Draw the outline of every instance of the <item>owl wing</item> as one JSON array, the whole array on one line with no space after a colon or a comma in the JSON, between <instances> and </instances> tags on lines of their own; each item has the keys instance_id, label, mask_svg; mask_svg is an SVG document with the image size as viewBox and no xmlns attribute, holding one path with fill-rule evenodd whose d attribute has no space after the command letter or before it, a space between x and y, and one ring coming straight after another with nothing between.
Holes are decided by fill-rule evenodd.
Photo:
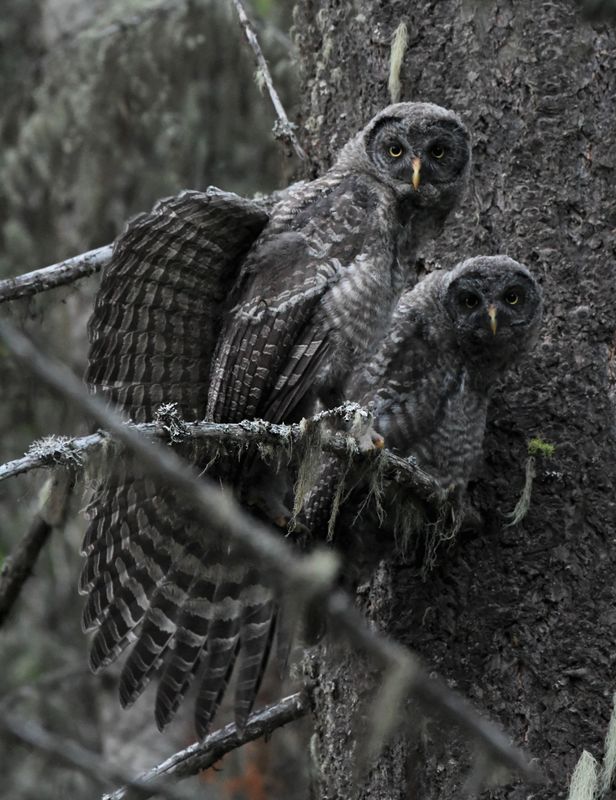
<instances>
[{"instance_id":1,"label":"owl wing","mask_svg":"<svg viewBox=\"0 0 616 800\"><path fill-rule=\"evenodd\" d=\"M230 314L216 358L208 406L208 417L214 420L235 421L255 417L277 422L289 420L305 398L315 390L314 379L331 351L331 333L339 323L326 310L328 293L345 277L350 278L346 290L349 296L354 290L352 279L356 262L361 258L372 259L376 272L380 262L392 258L381 246L383 234L380 217L373 213L376 200L365 188L359 179L349 177L323 194L319 194L294 217L289 229L277 233L275 223L268 228L246 260L240 300Z\"/></svg>"},{"instance_id":2,"label":"owl wing","mask_svg":"<svg viewBox=\"0 0 616 800\"><path fill-rule=\"evenodd\" d=\"M135 218L115 244L112 260L105 270L89 325L90 351L86 380L95 393L101 393L136 422L151 420L159 403L176 402L185 419L202 419L205 411L211 361L221 326L221 310L239 271L241 259L267 223L269 217L257 203L210 187L206 192L186 191L175 197L159 201L152 211Z\"/></svg>"},{"instance_id":3,"label":"owl wing","mask_svg":"<svg viewBox=\"0 0 616 800\"><path fill-rule=\"evenodd\" d=\"M241 725L250 711L263 674L275 626L276 603L270 586L265 584L257 567L246 562L223 537L203 536L203 527L188 520L184 509L177 508L175 498L140 475L125 492L111 486L109 499L95 508L91 525L102 531L85 544L90 551L82 586L91 593L84 617L86 625L101 625L93 645L93 666L111 662L131 640L138 639L125 664L120 683L121 700L126 706L136 699L157 669L161 670L154 714L161 729L172 717L196 674L202 675L195 708L198 734L204 735L226 687L237 654L241 650L236 699L236 718ZM329 332L317 315L322 300L344 266L350 268L365 239L372 233L369 223L343 229L347 240L323 245L318 227L330 218L340 196L334 192L294 217L294 228L270 236L268 228L243 263L242 297L257 287L229 316L211 381L209 418L230 421L258 415L271 419L286 418L312 388L314 378L329 351ZM115 514L116 527L104 537L109 525L95 515ZM115 483L127 487L126 475L120 474Z\"/></svg>"},{"instance_id":4,"label":"owl wing","mask_svg":"<svg viewBox=\"0 0 616 800\"><path fill-rule=\"evenodd\" d=\"M259 204L212 188L203 193L190 191L159 202L152 212L135 218L115 245L112 259L103 276L89 328L91 346L86 379L92 390L116 405L129 418L138 422L150 421L160 403L176 403L184 419L196 420L204 418L213 351L221 328L221 312L244 255L269 220ZM133 681L129 670L120 690L123 703L129 703L145 686L165 652L165 628L183 591L188 591L195 567L204 557L197 532L185 523L185 516L175 497L150 479L130 458L116 458L95 491L88 509L89 523L82 548L86 559L80 579L80 590L89 595L83 612L83 628L96 629L89 660L94 671L114 660L137 635L137 629L153 597L158 598L149 616L161 624L153 634L151 622L141 639L151 646L136 653L140 670ZM189 445L184 454L196 461L201 455Z\"/></svg>"},{"instance_id":5,"label":"owl wing","mask_svg":"<svg viewBox=\"0 0 616 800\"><path fill-rule=\"evenodd\" d=\"M213 374L207 417L217 421L238 421L252 416L277 421L289 419L314 389L316 376L332 355L332 328L324 318L323 301L345 271L349 272L372 235L377 242L377 223L359 202L340 205L341 195L348 191L348 186L341 186L294 217L292 229L269 233L274 226L268 227L244 264L244 283L241 290L242 299L229 315ZM255 698L266 664L275 627L277 607L272 589L256 565L248 564L230 543L225 553L210 553L203 562L199 577L210 593L206 602L197 586L186 595L175 633L175 642L186 642L186 646L178 647L168 662L160 684L168 708L175 708L196 670L203 674L197 699L196 718L198 732L203 736L222 696L239 652L235 710L238 725L244 725ZM339 237L329 236L327 221L335 220ZM226 474L225 479L237 486L243 479L239 475ZM375 259L388 257L381 249L374 254Z\"/></svg>"}]
</instances>

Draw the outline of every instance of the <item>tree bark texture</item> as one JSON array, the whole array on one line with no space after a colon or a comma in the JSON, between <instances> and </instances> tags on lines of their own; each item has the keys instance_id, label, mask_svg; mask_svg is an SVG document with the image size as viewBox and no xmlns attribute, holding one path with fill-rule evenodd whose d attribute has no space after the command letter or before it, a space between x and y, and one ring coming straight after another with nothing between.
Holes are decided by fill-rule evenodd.
<instances>
[{"instance_id":1,"label":"tree bark texture","mask_svg":"<svg viewBox=\"0 0 616 800\"><path fill-rule=\"evenodd\" d=\"M543 286L546 308L542 337L532 356L497 387L492 401L483 463L470 490L484 521L479 531L459 538L424 582L403 564L383 564L362 596L377 624L411 647L490 718L501 723L517 744L536 757L548 782L533 788L511 779L489 796L511 800L564 798L575 763L584 747L600 759L611 706L616 658L616 541L614 400L616 389L616 313L614 308L616 201L616 32L612 27L584 22L575 3L528 0L444 0L440 2L389 0L298 0L294 23L303 69L304 146L321 172L347 137L388 101L390 38L401 21L408 25L409 41L401 73L402 99L432 101L458 111L472 131L474 146L473 183L463 208L426 257L428 269L435 263L448 267L471 255L506 253L529 266ZM311 655L305 668L318 683L315 698L315 797L330 798L452 800L459 797L473 749L431 720L396 739L358 789L349 788L349 763L355 755L356 710L373 694L374 680L361 659L329 644ZM505 514L513 509L522 490L528 440L535 435L557 447L552 459L539 459L529 514L520 525L508 528Z\"/></svg>"}]
</instances>

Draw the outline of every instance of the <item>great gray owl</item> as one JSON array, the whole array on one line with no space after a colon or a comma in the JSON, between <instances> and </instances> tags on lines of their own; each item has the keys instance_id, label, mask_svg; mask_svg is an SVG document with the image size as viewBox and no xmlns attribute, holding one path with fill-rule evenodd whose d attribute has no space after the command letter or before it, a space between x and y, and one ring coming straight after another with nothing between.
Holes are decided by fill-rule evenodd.
<instances>
[{"instance_id":1,"label":"great gray owl","mask_svg":"<svg viewBox=\"0 0 616 800\"><path fill-rule=\"evenodd\" d=\"M347 394L350 398L372 408L376 427L385 438L387 447L403 457L411 456L447 490L460 494L465 489L474 465L481 454L489 397L497 379L527 354L537 338L542 316L542 298L540 288L526 268L507 256L469 258L449 272L435 271L402 296L378 354L350 378ZM336 479L341 473L339 465L328 459L324 464L320 479L309 497L305 512L307 526L318 536L327 529Z\"/></svg>"},{"instance_id":2,"label":"great gray owl","mask_svg":"<svg viewBox=\"0 0 616 800\"><path fill-rule=\"evenodd\" d=\"M189 193L158 206L152 215L139 218L117 243L111 265L106 270L90 327L91 353L87 379L92 388L117 402L132 419L146 421L161 402L178 402L184 418L231 422L252 418L291 422L310 412L317 398L326 403L343 396L348 373L384 333L405 284L413 280L413 259L420 240L436 234L463 194L469 173L470 154L468 133L454 113L430 104L399 103L383 110L342 149L333 167L322 178L290 187L269 210L220 192ZM156 670L161 672L154 715L160 728L170 720L196 673L200 676L196 710L197 732L203 736L222 696L238 652L242 653L236 692L236 720L242 726L252 707L269 651L277 611L271 588L260 580L258 565L244 563L226 540L191 523L178 502L128 463L120 463L97 491L89 510L91 521L84 541L85 564L80 588L90 595L84 611L84 627L98 629L92 645L91 664L95 670L115 659L130 642L138 640L123 669L119 694L124 705L134 702ZM211 474L241 491L243 465L222 457ZM186 454L203 468L208 457L196 447Z\"/></svg>"}]
</instances>

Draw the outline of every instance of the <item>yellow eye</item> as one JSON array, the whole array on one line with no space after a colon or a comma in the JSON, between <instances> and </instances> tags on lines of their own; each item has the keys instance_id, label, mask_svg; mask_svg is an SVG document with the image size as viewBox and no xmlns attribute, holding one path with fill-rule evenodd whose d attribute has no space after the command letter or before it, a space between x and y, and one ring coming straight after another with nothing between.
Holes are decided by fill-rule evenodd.
<instances>
[{"instance_id":1,"label":"yellow eye","mask_svg":"<svg viewBox=\"0 0 616 800\"><path fill-rule=\"evenodd\" d=\"M516 305L519 301L519 296L517 292L513 291L509 291L505 296L506 302L511 305Z\"/></svg>"},{"instance_id":2,"label":"yellow eye","mask_svg":"<svg viewBox=\"0 0 616 800\"><path fill-rule=\"evenodd\" d=\"M479 300L477 296L472 294L468 294L463 297L463 302L466 308L472 309L477 307Z\"/></svg>"},{"instance_id":3,"label":"yellow eye","mask_svg":"<svg viewBox=\"0 0 616 800\"><path fill-rule=\"evenodd\" d=\"M431 150L430 153L433 158L440 160L445 156L445 148L440 145L434 145Z\"/></svg>"},{"instance_id":4,"label":"yellow eye","mask_svg":"<svg viewBox=\"0 0 616 800\"><path fill-rule=\"evenodd\" d=\"M393 158L399 158L402 154L403 151L401 146L397 145L391 145L388 150L389 155Z\"/></svg>"}]
</instances>

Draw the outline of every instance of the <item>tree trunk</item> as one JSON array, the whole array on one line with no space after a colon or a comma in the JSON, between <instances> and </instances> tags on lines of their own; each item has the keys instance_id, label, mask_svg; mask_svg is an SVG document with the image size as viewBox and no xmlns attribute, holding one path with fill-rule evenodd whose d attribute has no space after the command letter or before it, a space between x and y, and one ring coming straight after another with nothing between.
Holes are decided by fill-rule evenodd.
<instances>
[{"instance_id":1,"label":"tree trunk","mask_svg":"<svg viewBox=\"0 0 616 800\"><path fill-rule=\"evenodd\" d=\"M303 70L305 145L322 172L346 137L388 102L390 38L401 21L408 25L409 42L400 74L403 100L428 100L457 110L468 125L474 138L474 181L463 209L426 256L429 267L436 262L448 267L470 255L506 253L528 265L544 287L546 312L542 338L534 353L499 386L491 405L484 463L470 490L484 521L480 531L460 538L423 583L406 566L384 564L364 594L376 623L410 646L490 719L501 723L516 743L536 758L548 781L536 789L511 780L490 796L497 798L565 798L572 769L584 748L600 759L614 688L616 597L614 398L615 389L614 232L616 225L616 149L614 130L616 107L616 36L612 27L585 23L572 0L555 3L532 0L444 0L438 2L299 0L294 19ZM326 799L419 797L423 800L458 798L473 752L431 721L397 739L355 791L348 781L358 707L373 694L374 680L362 659L330 644L311 655L307 668L316 682L315 796ZM556 446L553 458L538 458L530 510L521 525L507 527L507 515L522 492L528 441L534 436Z\"/></svg>"}]
</instances>

